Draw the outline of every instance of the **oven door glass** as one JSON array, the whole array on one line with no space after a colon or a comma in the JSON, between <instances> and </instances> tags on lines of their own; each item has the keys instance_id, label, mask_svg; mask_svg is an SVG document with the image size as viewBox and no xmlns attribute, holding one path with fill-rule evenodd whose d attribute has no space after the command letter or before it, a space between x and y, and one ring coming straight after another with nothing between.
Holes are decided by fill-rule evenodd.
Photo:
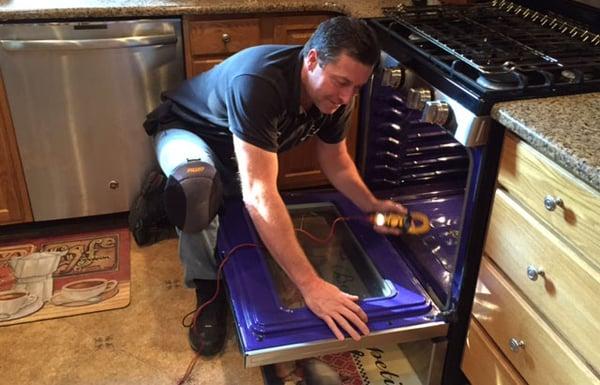
<instances>
[{"instance_id":1,"label":"oven door glass","mask_svg":"<svg viewBox=\"0 0 600 385\"><path fill-rule=\"evenodd\" d=\"M364 214L340 194L333 193L296 193L284 196L295 227L321 239L315 240L298 229L298 238L307 256L321 277L343 290L360 297L359 304L368 316L371 333L357 342L348 337L343 341L338 341L323 321L317 317L305 306L301 295L263 246L241 201L228 201L222 214L217 247L221 258L239 244L255 244L240 248L231 255L224 267L224 275L235 320L241 349L244 354L246 366L258 366L381 344L392 340L399 343L443 336L447 334L447 324L438 317L439 311L415 278L399 251L385 236L375 233L364 219ZM348 218L335 224L333 236L325 242L335 220L340 217Z\"/></svg>"},{"instance_id":2,"label":"oven door glass","mask_svg":"<svg viewBox=\"0 0 600 385\"><path fill-rule=\"evenodd\" d=\"M393 288L384 281L371 262L366 253L354 237L346 224L342 220L335 223L334 231L330 231L335 220L341 216L333 204L329 203L311 203L288 206L288 210L298 234L300 244L309 260L316 270L320 277L336 286L345 292L357 296L361 299L390 296L393 292ZM271 278L275 284L276 291L283 306L288 309L297 309L305 306L301 293L288 277L271 255L265 249Z\"/></svg>"}]
</instances>

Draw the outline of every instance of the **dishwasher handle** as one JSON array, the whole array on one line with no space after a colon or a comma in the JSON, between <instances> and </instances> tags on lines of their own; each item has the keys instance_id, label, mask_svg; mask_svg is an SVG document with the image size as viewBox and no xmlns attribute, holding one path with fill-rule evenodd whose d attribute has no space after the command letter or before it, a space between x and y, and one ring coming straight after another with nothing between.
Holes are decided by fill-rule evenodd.
<instances>
[{"instance_id":1,"label":"dishwasher handle","mask_svg":"<svg viewBox=\"0 0 600 385\"><path fill-rule=\"evenodd\" d=\"M178 37L174 34L160 34L158 35L134 36L129 37L71 40L50 39L30 40L0 40L0 46L4 49L9 51L32 50L73 50L96 49L102 49L125 48L175 44Z\"/></svg>"}]
</instances>

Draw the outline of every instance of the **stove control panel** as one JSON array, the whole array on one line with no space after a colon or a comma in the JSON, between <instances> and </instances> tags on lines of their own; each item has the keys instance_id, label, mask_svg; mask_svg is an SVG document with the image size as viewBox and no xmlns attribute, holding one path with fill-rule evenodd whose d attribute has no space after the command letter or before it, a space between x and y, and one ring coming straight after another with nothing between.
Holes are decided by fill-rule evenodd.
<instances>
[{"instance_id":1,"label":"stove control panel","mask_svg":"<svg viewBox=\"0 0 600 385\"><path fill-rule=\"evenodd\" d=\"M382 51L382 62L383 68L378 86L389 87L384 97L380 95L376 104L384 103L386 98L390 100L394 112L398 112L397 116L391 117L387 110L377 110L382 117L409 121L413 120L422 124L432 124L442 127L460 143L468 148L487 144L489 130L491 129L491 119L488 115L480 116L476 115L459 102L446 94L421 77L413 70L386 53Z\"/></svg>"}]
</instances>

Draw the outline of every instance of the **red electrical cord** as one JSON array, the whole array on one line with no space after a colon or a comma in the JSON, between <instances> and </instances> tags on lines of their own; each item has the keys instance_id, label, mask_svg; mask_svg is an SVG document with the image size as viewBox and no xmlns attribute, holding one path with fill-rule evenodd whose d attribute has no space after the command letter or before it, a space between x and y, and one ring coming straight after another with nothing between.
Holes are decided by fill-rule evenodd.
<instances>
[{"instance_id":1,"label":"red electrical cord","mask_svg":"<svg viewBox=\"0 0 600 385\"><path fill-rule=\"evenodd\" d=\"M257 245L252 243L243 243L235 246L228 252L219 265L217 272L217 285L215 292L211 298L202 304L195 310L185 315L182 322L185 327L195 327L195 321L204 309L216 299L220 291L220 286L222 270L225 264L231 256L238 250L245 247L257 247ZM200 356L197 352L188 366L184 375L177 383L177 385L182 385L188 380L194 367ZM193 316L191 324L187 325L185 321L192 313ZM200 344L197 348L198 351L202 351L204 341L200 340Z\"/></svg>"},{"instance_id":2,"label":"red electrical cord","mask_svg":"<svg viewBox=\"0 0 600 385\"><path fill-rule=\"evenodd\" d=\"M307 236L308 238L317 243L325 244L329 242L333 236L335 232L335 225L340 221L344 220L359 219L363 219L363 217L339 217L335 219L331 225L331 229L329 234L324 238L323 239L319 238L316 237L307 231L302 229L303 228L295 228L296 231L301 233Z\"/></svg>"},{"instance_id":3,"label":"red electrical cord","mask_svg":"<svg viewBox=\"0 0 600 385\"><path fill-rule=\"evenodd\" d=\"M196 309L183 317L182 324L186 327L194 327L197 318L206 307L216 299L219 293L222 271L225 264L234 253L240 249L246 247L258 247L258 245L251 243L243 243L235 246L227 253L219 265L217 272L217 286L212 297ZM325 244L329 242L335 233L335 225L342 220L361 219L366 219L363 217L338 217L332 222L329 234L323 239L317 237L307 231L300 228L295 228L295 230L306 235L310 239L318 243ZM182 385L188 380L194 367L200 356L197 352L188 366L184 375L177 383L177 385ZM186 324L185 321L192 314L194 315L190 324ZM201 343L196 350L201 351L203 346L202 341L200 341Z\"/></svg>"}]
</instances>

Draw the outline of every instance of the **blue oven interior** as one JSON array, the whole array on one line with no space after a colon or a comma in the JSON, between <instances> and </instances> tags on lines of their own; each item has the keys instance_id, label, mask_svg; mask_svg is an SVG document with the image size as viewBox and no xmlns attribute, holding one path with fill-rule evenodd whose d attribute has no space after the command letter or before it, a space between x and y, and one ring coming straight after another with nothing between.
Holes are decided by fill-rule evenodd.
<instances>
[{"instance_id":1,"label":"blue oven interior","mask_svg":"<svg viewBox=\"0 0 600 385\"><path fill-rule=\"evenodd\" d=\"M482 162L486 146L467 147L455 139L452 132L446 128L422 121L422 111L408 106L406 95L398 88L384 85L380 75L374 78L369 89L367 102L361 107L369 112L363 119L362 147L359 156L365 181L378 197L399 201L410 210L425 212L430 219L430 232L421 236L388 237L392 244L403 256L420 282L443 312L451 309L459 294L462 262L459 257L465 253L460 251L462 240L467 239L470 231L468 218L473 210L471 203L477 193ZM389 56L384 56L387 66L395 66L397 62ZM445 126L450 127L456 124L457 117L451 115Z\"/></svg>"}]
</instances>

